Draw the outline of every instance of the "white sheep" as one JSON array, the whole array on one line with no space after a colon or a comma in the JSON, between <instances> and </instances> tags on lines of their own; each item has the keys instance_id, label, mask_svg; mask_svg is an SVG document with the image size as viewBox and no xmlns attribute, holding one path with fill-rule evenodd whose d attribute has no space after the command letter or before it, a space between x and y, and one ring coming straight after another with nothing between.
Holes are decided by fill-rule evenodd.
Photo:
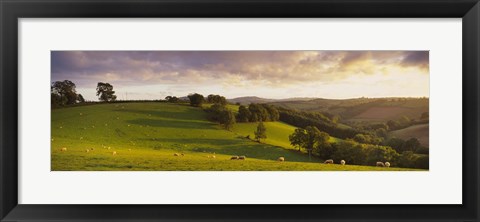
<instances>
[{"instance_id":1,"label":"white sheep","mask_svg":"<svg viewBox=\"0 0 480 222\"><path fill-rule=\"evenodd\" d=\"M379 167L385 167L385 164L382 162L376 162L376 166Z\"/></svg>"},{"instance_id":2,"label":"white sheep","mask_svg":"<svg viewBox=\"0 0 480 222\"><path fill-rule=\"evenodd\" d=\"M331 159L329 159L325 161L324 164L334 164L334 161Z\"/></svg>"},{"instance_id":3,"label":"white sheep","mask_svg":"<svg viewBox=\"0 0 480 222\"><path fill-rule=\"evenodd\" d=\"M391 164L389 162L385 162L385 165L386 167L390 167Z\"/></svg>"},{"instance_id":4,"label":"white sheep","mask_svg":"<svg viewBox=\"0 0 480 222\"><path fill-rule=\"evenodd\" d=\"M172 154L175 156L179 156L179 154L177 153Z\"/></svg>"},{"instance_id":5,"label":"white sheep","mask_svg":"<svg viewBox=\"0 0 480 222\"><path fill-rule=\"evenodd\" d=\"M239 158L239 156L233 156L229 159L232 160L238 160Z\"/></svg>"},{"instance_id":6,"label":"white sheep","mask_svg":"<svg viewBox=\"0 0 480 222\"><path fill-rule=\"evenodd\" d=\"M285 160L285 158L283 157L279 157L277 160L277 161L284 162Z\"/></svg>"},{"instance_id":7,"label":"white sheep","mask_svg":"<svg viewBox=\"0 0 480 222\"><path fill-rule=\"evenodd\" d=\"M67 149L66 147L65 147L63 147L59 150L63 152L68 150Z\"/></svg>"},{"instance_id":8,"label":"white sheep","mask_svg":"<svg viewBox=\"0 0 480 222\"><path fill-rule=\"evenodd\" d=\"M118 152L114 151L113 150L112 155L117 155L117 153Z\"/></svg>"},{"instance_id":9,"label":"white sheep","mask_svg":"<svg viewBox=\"0 0 480 222\"><path fill-rule=\"evenodd\" d=\"M90 150L88 149L86 149L86 153L90 152Z\"/></svg>"},{"instance_id":10,"label":"white sheep","mask_svg":"<svg viewBox=\"0 0 480 222\"><path fill-rule=\"evenodd\" d=\"M246 158L246 156L239 156L239 160L245 160Z\"/></svg>"},{"instance_id":11,"label":"white sheep","mask_svg":"<svg viewBox=\"0 0 480 222\"><path fill-rule=\"evenodd\" d=\"M346 161L345 160L341 160L340 163L341 165L345 165L346 163Z\"/></svg>"}]
</instances>

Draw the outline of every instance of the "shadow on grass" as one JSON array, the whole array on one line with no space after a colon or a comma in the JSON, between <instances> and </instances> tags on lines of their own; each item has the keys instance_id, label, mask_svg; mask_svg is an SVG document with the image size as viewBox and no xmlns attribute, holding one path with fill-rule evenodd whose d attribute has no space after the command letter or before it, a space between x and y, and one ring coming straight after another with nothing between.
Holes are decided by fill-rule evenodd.
<instances>
[{"instance_id":1,"label":"shadow on grass","mask_svg":"<svg viewBox=\"0 0 480 222\"><path fill-rule=\"evenodd\" d=\"M312 157L312 161L310 161L307 155L294 150L291 150L276 146L254 142L250 140L237 138L238 139L204 139L200 138L192 139L172 139L158 138L157 141L161 142L174 143L173 149L181 151L181 150L197 152L198 153L205 153L205 155L211 155L212 153L235 156L245 156L247 157L265 160L276 160L280 157L285 157L286 160L292 162L321 162L320 158ZM187 148L182 148L182 145L186 145Z\"/></svg>"},{"instance_id":2,"label":"shadow on grass","mask_svg":"<svg viewBox=\"0 0 480 222\"><path fill-rule=\"evenodd\" d=\"M177 109L176 111L174 106L170 107L167 107L166 110L154 109L150 110L124 109L117 109L113 111L120 112L126 112L144 115L149 115L154 118L159 117L164 118L168 118L186 120L206 120L206 113L202 110L203 109L186 106L182 106L181 108L183 109ZM169 110L175 110L174 112Z\"/></svg>"},{"instance_id":3,"label":"shadow on grass","mask_svg":"<svg viewBox=\"0 0 480 222\"><path fill-rule=\"evenodd\" d=\"M142 125L140 126L159 127L175 128L188 129L204 129L202 130L211 129L216 129L215 126L217 124L206 122L199 122L179 120L159 119L153 119L139 118L137 119L131 120L127 120L126 122L131 124Z\"/></svg>"}]
</instances>

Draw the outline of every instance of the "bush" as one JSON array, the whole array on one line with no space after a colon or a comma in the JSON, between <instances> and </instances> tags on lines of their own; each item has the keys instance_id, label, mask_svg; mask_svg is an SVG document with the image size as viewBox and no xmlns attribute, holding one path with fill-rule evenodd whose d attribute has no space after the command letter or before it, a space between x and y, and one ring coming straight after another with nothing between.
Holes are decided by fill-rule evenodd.
<instances>
[{"instance_id":1,"label":"bush","mask_svg":"<svg viewBox=\"0 0 480 222\"><path fill-rule=\"evenodd\" d=\"M425 169L429 169L429 156L427 155L425 156L420 156L415 160L414 167L416 168Z\"/></svg>"}]
</instances>

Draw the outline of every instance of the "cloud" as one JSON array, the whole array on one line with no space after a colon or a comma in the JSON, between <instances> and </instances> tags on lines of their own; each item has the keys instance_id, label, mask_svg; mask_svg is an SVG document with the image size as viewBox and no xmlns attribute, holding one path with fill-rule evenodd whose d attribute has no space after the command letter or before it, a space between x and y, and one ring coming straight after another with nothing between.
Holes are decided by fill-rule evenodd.
<instances>
[{"instance_id":1,"label":"cloud","mask_svg":"<svg viewBox=\"0 0 480 222\"><path fill-rule=\"evenodd\" d=\"M408 72L417 72L421 75L428 74L429 60L429 51L53 51L51 55L52 60L52 81L68 79L73 81L79 86L85 87L95 85L98 81L113 82L118 86L129 86L163 84L214 84L238 86L253 84L268 85L272 87L315 82L332 82L341 81L355 75L372 75L381 73L385 75L401 75L397 69L408 69Z\"/></svg>"}]
</instances>

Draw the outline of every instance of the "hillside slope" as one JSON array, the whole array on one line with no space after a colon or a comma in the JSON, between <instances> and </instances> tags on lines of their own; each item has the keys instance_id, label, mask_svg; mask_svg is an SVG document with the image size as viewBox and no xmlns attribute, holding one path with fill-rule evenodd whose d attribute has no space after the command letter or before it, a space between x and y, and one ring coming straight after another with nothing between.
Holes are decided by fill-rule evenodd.
<instances>
[{"instance_id":1,"label":"hillside slope","mask_svg":"<svg viewBox=\"0 0 480 222\"><path fill-rule=\"evenodd\" d=\"M422 146L429 147L429 124L418 124L420 125L415 125L402 129L390 132L388 137L394 137L399 138L405 140L407 140L413 137L418 139Z\"/></svg>"},{"instance_id":2,"label":"hillside slope","mask_svg":"<svg viewBox=\"0 0 480 222\"><path fill-rule=\"evenodd\" d=\"M205 112L201 109L183 105L163 103L120 103L118 104L102 104L59 109L52 110L51 141L51 170L81 170L85 171L94 170L138 170L142 171L155 170L186 170L190 171L207 170L228 170L232 171L259 170L408 170L395 168L382 168L362 166L346 166L321 164L319 159L314 159L311 163L306 155L274 145L257 143L247 139L235 133L221 129L217 124L207 121ZM247 155L247 161L234 161L229 159L233 155ZM282 163L275 160L280 156L284 156L287 161ZM175 153L184 155L174 156ZM66 151L61 150L66 147Z\"/></svg>"}]
</instances>

